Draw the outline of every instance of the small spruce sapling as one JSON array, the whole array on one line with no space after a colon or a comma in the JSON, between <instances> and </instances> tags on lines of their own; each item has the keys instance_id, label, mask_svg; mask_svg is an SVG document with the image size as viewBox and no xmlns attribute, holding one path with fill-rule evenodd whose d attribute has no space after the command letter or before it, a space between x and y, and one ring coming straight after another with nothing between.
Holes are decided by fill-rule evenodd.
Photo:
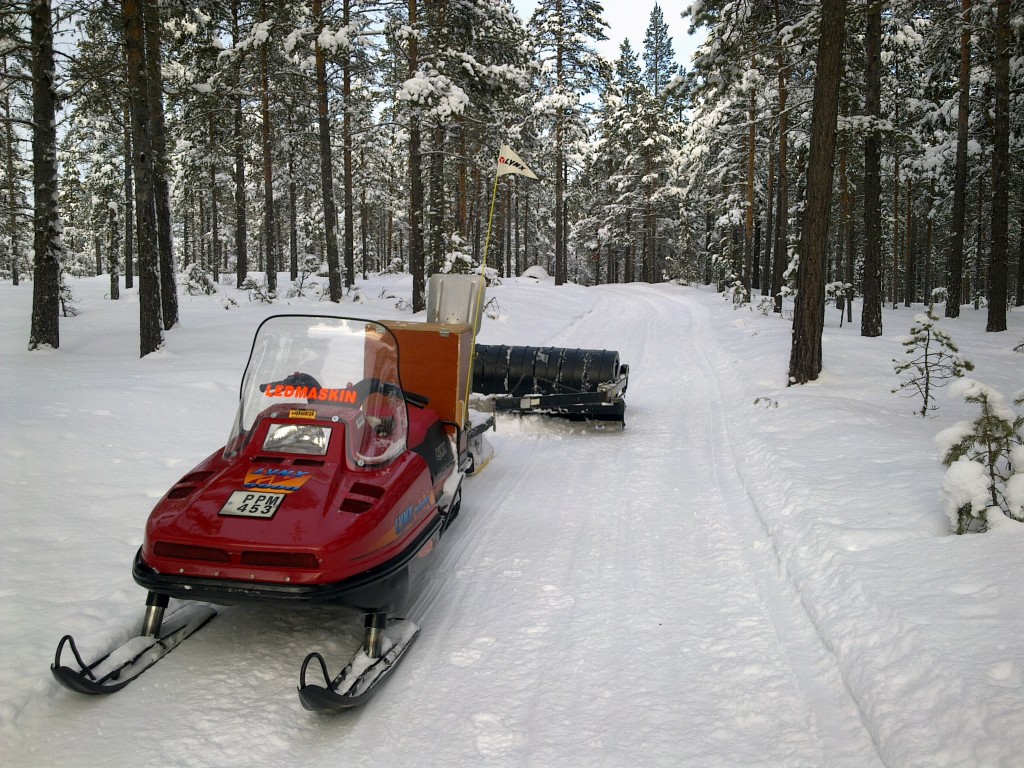
<instances>
[{"instance_id":1,"label":"small spruce sapling","mask_svg":"<svg viewBox=\"0 0 1024 768\"><path fill-rule=\"evenodd\" d=\"M963 377L965 371L973 371L974 364L963 358L949 334L936 326L941 318L936 314L932 303L925 314L916 315L908 337L902 342L909 359L902 362L892 359L897 375L908 374L909 378L891 391L895 393L905 390L909 392L908 396L921 396L922 406L919 412L922 417L935 408L935 390L945 385L950 379Z\"/></svg>"},{"instance_id":2,"label":"small spruce sapling","mask_svg":"<svg viewBox=\"0 0 1024 768\"><path fill-rule=\"evenodd\" d=\"M216 293L218 289L211 273L207 272L198 262L193 262L184 269L185 277L185 290L188 295L212 295Z\"/></svg>"},{"instance_id":3,"label":"small spruce sapling","mask_svg":"<svg viewBox=\"0 0 1024 768\"><path fill-rule=\"evenodd\" d=\"M245 278L240 288L246 291L250 301L256 300L257 302L271 304L276 298L276 292L269 289L265 278L256 278L250 275Z\"/></svg>"},{"instance_id":4,"label":"small spruce sapling","mask_svg":"<svg viewBox=\"0 0 1024 768\"><path fill-rule=\"evenodd\" d=\"M941 496L953 530L960 534L975 531L984 531L998 524L1004 516L1024 523L1024 416L1015 412L997 390L970 379L960 379L950 392L955 396L963 396L966 402L977 404L981 410L980 416L972 422L960 422L939 433L935 439L947 471L943 479ZM1013 401L1019 407L1024 405L1024 390Z\"/></svg>"}]
</instances>

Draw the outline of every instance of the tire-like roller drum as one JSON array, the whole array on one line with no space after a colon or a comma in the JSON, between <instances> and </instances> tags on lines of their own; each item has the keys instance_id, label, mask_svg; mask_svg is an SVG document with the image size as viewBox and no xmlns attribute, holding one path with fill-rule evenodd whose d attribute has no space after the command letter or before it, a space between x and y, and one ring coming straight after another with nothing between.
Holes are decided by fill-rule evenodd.
<instances>
[{"instance_id":1,"label":"tire-like roller drum","mask_svg":"<svg viewBox=\"0 0 1024 768\"><path fill-rule=\"evenodd\" d=\"M474 388L481 393L505 393L507 386L507 375L509 347L502 345L489 345L485 347L477 345L473 374Z\"/></svg>"},{"instance_id":2,"label":"tire-like roller drum","mask_svg":"<svg viewBox=\"0 0 1024 768\"><path fill-rule=\"evenodd\" d=\"M532 394L547 395L580 392L595 392L601 384L616 380L619 376L620 365L618 353L614 351L544 347L512 347L501 345L477 345L473 374L473 391L483 395L509 395L520 397Z\"/></svg>"}]
</instances>

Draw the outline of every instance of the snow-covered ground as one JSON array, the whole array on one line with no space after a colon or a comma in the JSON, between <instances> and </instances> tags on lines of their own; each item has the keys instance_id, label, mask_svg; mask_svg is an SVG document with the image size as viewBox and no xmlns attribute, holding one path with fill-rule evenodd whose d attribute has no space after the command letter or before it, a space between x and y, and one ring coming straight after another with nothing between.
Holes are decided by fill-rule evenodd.
<instances>
[{"instance_id":1,"label":"snow-covered ground","mask_svg":"<svg viewBox=\"0 0 1024 768\"><path fill-rule=\"evenodd\" d=\"M26 352L32 286L0 286L0 689L0 763L6 766L639 766L847 766L1019 766L1024 764L1024 525L1003 526L985 535L952 536L938 498L943 471L932 440L941 429L975 414L963 402L943 397L933 418L914 416L916 402L890 393L899 382L891 363L919 308L885 311L885 336L868 340L829 307L824 340L825 372L812 386L785 387L790 335L787 320L732 306L707 289L669 285L563 286L521 277L493 288L480 342L615 349L631 368L625 431L599 432L542 418L502 418L490 438L497 455L481 474L466 481L462 511L408 615L422 625L421 637L379 695L363 709L336 717L303 711L294 690L305 653L318 649L337 665L359 645L362 617L347 611L231 608L127 689L101 700L61 689L47 670L59 637L70 631L88 654L138 625L144 597L129 571L150 508L172 483L225 440L254 328L269 313L340 309L308 298L261 305L226 287L218 297L182 297L181 320L159 352L139 360L137 295L106 301L107 278L72 281L80 314L61 321L61 349ZM1024 312L1013 311L1008 333L984 334L984 313L967 309L959 320L941 322L976 368L973 376L1010 396L1024 384ZM407 318L408 277L371 279L339 311L362 318Z\"/></svg>"}]
</instances>

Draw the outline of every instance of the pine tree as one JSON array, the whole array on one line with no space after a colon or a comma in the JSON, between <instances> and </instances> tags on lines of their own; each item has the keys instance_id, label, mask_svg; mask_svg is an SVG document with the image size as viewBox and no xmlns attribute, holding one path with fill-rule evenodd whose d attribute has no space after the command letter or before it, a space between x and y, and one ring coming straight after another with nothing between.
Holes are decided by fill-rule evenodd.
<instances>
[{"instance_id":1,"label":"pine tree","mask_svg":"<svg viewBox=\"0 0 1024 768\"><path fill-rule=\"evenodd\" d=\"M675 55L671 37L660 5L656 2L651 12L644 40L643 56L645 65L643 78L648 90L656 99L663 100L669 86L678 73L679 67L675 60Z\"/></svg>"},{"instance_id":2,"label":"pine tree","mask_svg":"<svg viewBox=\"0 0 1024 768\"><path fill-rule=\"evenodd\" d=\"M881 198L880 170L881 164L880 140L877 123L880 117L881 83L882 9L884 0L868 0L866 15L865 53L866 57L865 108L866 118L872 123L864 140L864 227L863 302L861 321L861 335L867 337L879 337L882 333L882 313Z\"/></svg>"},{"instance_id":3,"label":"pine tree","mask_svg":"<svg viewBox=\"0 0 1024 768\"><path fill-rule=\"evenodd\" d=\"M593 171L601 181L602 192L595 227L604 233L608 258L607 274L609 281L629 282L637 279L636 267L637 241L643 209L641 182L642 170L636 150L644 140L638 118L645 92L638 56L627 38L621 43L619 56L614 63L612 75L601 93L600 126L599 138L593 161Z\"/></svg>"},{"instance_id":4,"label":"pine tree","mask_svg":"<svg viewBox=\"0 0 1024 768\"><path fill-rule=\"evenodd\" d=\"M9 275L13 285L19 285L22 272L32 266L28 256L32 247L26 234L32 230L28 223L30 207L27 192L32 171L24 157L23 147L28 144L23 127L30 124L25 106L31 102L27 92L30 82L22 57L10 49L0 55L0 78L6 85L0 89L0 144L3 148L0 163L0 209L6 208L0 219L0 272ZM15 41L20 32L10 19L0 14L0 36Z\"/></svg>"},{"instance_id":5,"label":"pine tree","mask_svg":"<svg viewBox=\"0 0 1024 768\"><path fill-rule=\"evenodd\" d=\"M535 107L535 114L546 117L553 135L553 197L555 284L560 285L567 281L567 227L565 194L568 175L567 163L570 145L581 137L584 131L582 97L598 83L599 59L592 46L593 42L606 39L602 4L594 0L540 0L531 18L529 26L533 34L545 76L545 95Z\"/></svg>"},{"instance_id":6,"label":"pine tree","mask_svg":"<svg viewBox=\"0 0 1024 768\"><path fill-rule=\"evenodd\" d=\"M1024 522L1024 415L1016 413L999 392L977 381L962 378L951 393L963 396L966 402L978 405L982 413L972 422L961 422L941 432L936 437L943 463L948 469L943 482L943 497L952 527L959 534L977 530L983 531L1000 522L994 515L1002 514L1019 522ZM1024 405L1024 392L1013 401L1019 407Z\"/></svg>"},{"instance_id":7,"label":"pine tree","mask_svg":"<svg viewBox=\"0 0 1024 768\"><path fill-rule=\"evenodd\" d=\"M59 310L63 248L61 236L62 227L59 208L56 121L56 93L52 14L50 0L33 0L30 9L31 39L31 67L33 110L32 146L34 201L34 275L32 313L29 344L29 350L59 347Z\"/></svg>"},{"instance_id":8,"label":"pine tree","mask_svg":"<svg viewBox=\"0 0 1024 768\"><path fill-rule=\"evenodd\" d=\"M947 332L937 326L940 318L935 314L934 305L930 305L926 314L915 316L909 337L902 342L905 353L911 358L902 362L892 360L897 375L909 373L909 377L892 392L907 391L912 395L917 394L922 400L920 415L924 418L929 411L935 409L935 390L942 387L952 379L962 377L964 372L974 370L974 364L962 357L957 346Z\"/></svg>"},{"instance_id":9,"label":"pine tree","mask_svg":"<svg viewBox=\"0 0 1024 768\"><path fill-rule=\"evenodd\" d=\"M95 205L90 205L87 215L75 217L76 226L105 252L107 269L111 277L110 299L119 299L122 237L126 224L130 228L134 223L124 221L125 203L124 169L131 162L124 145L126 92L122 20L111 14L111 7L92 7L77 20L77 33L80 39L75 55L68 64L68 90L76 94L66 121L67 129L61 143L63 166L68 172L73 168L83 169L82 192Z\"/></svg>"},{"instance_id":10,"label":"pine tree","mask_svg":"<svg viewBox=\"0 0 1024 768\"><path fill-rule=\"evenodd\" d=\"M821 28L818 52L811 130L805 215L800 244L800 261L789 370L789 382L801 384L816 379L822 368L821 338L824 315L824 266L831 207L836 123L843 61L842 53L846 8L846 0L824 0L821 10Z\"/></svg>"},{"instance_id":11,"label":"pine tree","mask_svg":"<svg viewBox=\"0 0 1024 768\"><path fill-rule=\"evenodd\" d=\"M140 358L162 347L163 339L160 269L158 246L150 106L147 84L148 72L145 59L145 21L143 0L123 0L123 16L126 39L128 82L132 132L132 160L135 188L136 228L139 259Z\"/></svg>"},{"instance_id":12,"label":"pine tree","mask_svg":"<svg viewBox=\"0 0 1024 768\"><path fill-rule=\"evenodd\" d=\"M996 37L994 71L994 150L992 160L992 173L993 179L991 223L991 253L988 276L989 295L986 332L998 332L1007 330L1007 293L1008 271L1007 255L1008 245L1008 216L1010 181L1009 150L1010 119L1009 115L1010 93L1010 25L1009 0L996 0ZM1024 239L1024 232L1017 236Z\"/></svg>"},{"instance_id":13,"label":"pine tree","mask_svg":"<svg viewBox=\"0 0 1024 768\"><path fill-rule=\"evenodd\" d=\"M953 194L953 219L947 259L946 292L947 297L945 313L946 317L959 317L963 297L962 290L966 212L968 149L968 134L970 111L971 51L971 16L972 0L961 0L960 30L960 54L957 137L956 150L956 167Z\"/></svg>"}]
</instances>

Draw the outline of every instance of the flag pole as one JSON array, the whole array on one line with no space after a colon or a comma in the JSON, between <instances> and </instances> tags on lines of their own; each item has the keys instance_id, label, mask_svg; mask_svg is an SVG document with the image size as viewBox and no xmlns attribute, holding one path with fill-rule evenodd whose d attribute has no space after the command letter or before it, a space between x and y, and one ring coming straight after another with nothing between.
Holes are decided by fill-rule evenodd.
<instances>
[{"instance_id":1,"label":"flag pole","mask_svg":"<svg viewBox=\"0 0 1024 768\"><path fill-rule=\"evenodd\" d=\"M477 303L478 312L474 313L472 333L472 350L470 354L470 375L467 381L466 400L466 416L468 420L468 403L475 357L476 339L479 329L486 277L487 258L492 231L493 215L496 199L498 181L501 175L510 173L523 175L534 179L538 178L519 156L508 146L503 144L500 149L496 167L483 254L481 264Z\"/></svg>"},{"instance_id":2,"label":"flag pole","mask_svg":"<svg viewBox=\"0 0 1024 768\"><path fill-rule=\"evenodd\" d=\"M483 274L487 264L487 257L492 228L493 214L495 205L497 186L499 178L497 166L495 176L492 192L492 198L490 204L487 231L485 239L485 245L482 259L481 270L481 274Z\"/></svg>"}]
</instances>

